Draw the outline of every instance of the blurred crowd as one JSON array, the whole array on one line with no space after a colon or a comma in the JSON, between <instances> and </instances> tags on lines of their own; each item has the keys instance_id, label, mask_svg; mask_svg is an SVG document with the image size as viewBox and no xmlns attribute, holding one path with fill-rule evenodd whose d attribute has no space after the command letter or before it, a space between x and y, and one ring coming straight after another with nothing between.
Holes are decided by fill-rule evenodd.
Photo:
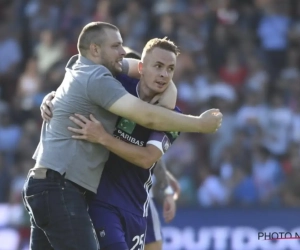
<instances>
[{"instance_id":1,"label":"blurred crowd","mask_svg":"<svg viewBox=\"0 0 300 250\"><path fill-rule=\"evenodd\" d=\"M176 68L174 79L178 89L178 105L184 113L196 115L212 107L219 108L224 115L222 128L215 134L207 135L183 133L164 157L170 170L180 181L182 192L178 202L179 206L211 207L216 206L270 206L275 207L290 206L300 206L300 2L295 0L100 0L0 0L0 203L9 203L21 214L22 205L21 190L28 171L33 165L32 155L38 143L42 121L39 108L44 95L56 89L62 80L66 63L71 56L77 53L76 44L79 33L83 26L91 21L104 21L118 25L126 46L140 52L147 41L155 37L167 37L175 42L181 49Z\"/></svg>"}]
</instances>

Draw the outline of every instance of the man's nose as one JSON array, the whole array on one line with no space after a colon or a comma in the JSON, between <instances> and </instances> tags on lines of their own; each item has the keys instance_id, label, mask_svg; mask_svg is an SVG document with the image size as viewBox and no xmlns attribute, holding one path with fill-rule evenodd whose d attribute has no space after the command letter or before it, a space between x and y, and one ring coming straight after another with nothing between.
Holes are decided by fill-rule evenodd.
<instances>
[{"instance_id":1,"label":"man's nose","mask_svg":"<svg viewBox=\"0 0 300 250\"><path fill-rule=\"evenodd\" d=\"M127 55L126 54L126 52L123 46L121 46L121 49L120 54L123 56Z\"/></svg>"},{"instance_id":2,"label":"man's nose","mask_svg":"<svg viewBox=\"0 0 300 250\"><path fill-rule=\"evenodd\" d=\"M161 73L161 77L168 77L168 71L167 70L163 70Z\"/></svg>"}]
</instances>

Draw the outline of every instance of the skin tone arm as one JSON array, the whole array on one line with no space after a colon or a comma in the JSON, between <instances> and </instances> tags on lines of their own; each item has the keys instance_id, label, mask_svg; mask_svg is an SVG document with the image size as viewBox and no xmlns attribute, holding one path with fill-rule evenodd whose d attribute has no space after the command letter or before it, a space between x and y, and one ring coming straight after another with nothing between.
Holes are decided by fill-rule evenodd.
<instances>
[{"instance_id":1,"label":"skin tone arm","mask_svg":"<svg viewBox=\"0 0 300 250\"><path fill-rule=\"evenodd\" d=\"M76 115L76 117L70 117L71 120L81 128L79 129L68 127L68 129L77 134L72 136L72 138L77 139L81 139L89 141L89 142L98 143L106 147L110 151L129 162L134 164L145 169L149 169L162 155L162 152L156 147L152 145L147 145L146 147L142 147L125 142L118 139L106 132L101 123L90 114L90 120L85 117L81 115Z\"/></svg>"},{"instance_id":2,"label":"skin tone arm","mask_svg":"<svg viewBox=\"0 0 300 250\"><path fill-rule=\"evenodd\" d=\"M168 109L174 109L176 104L177 96L177 89L175 85L176 84L170 84L168 87L162 94L154 96L153 98L150 102L151 104L155 104L158 106L164 107ZM53 103L52 105L51 101L55 96L55 91L52 91L52 92L48 94L45 96L41 106L40 107L41 111L41 115L44 120L48 122L51 119L52 115Z\"/></svg>"},{"instance_id":3,"label":"skin tone arm","mask_svg":"<svg viewBox=\"0 0 300 250\"><path fill-rule=\"evenodd\" d=\"M114 103L108 110L117 115L133 121L145 127L156 130L167 131L195 132L206 133L214 133L221 126L222 116L218 109L211 109L206 111L199 116L193 116L185 115L146 103L143 101L129 94L126 94ZM52 115L46 105L41 105L41 109L45 111L45 115L41 114L44 120L49 121ZM54 98L50 92L44 99L43 103ZM51 102L48 101L49 107L52 108Z\"/></svg>"},{"instance_id":4,"label":"skin tone arm","mask_svg":"<svg viewBox=\"0 0 300 250\"><path fill-rule=\"evenodd\" d=\"M140 74L138 70L138 65L140 60L135 59L131 58L124 58L123 61L123 65L125 62L126 66L127 67L123 67L123 72L129 76L135 78L140 79ZM125 70L125 72L124 71L124 68L128 69L128 73L127 71L126 73L127 70Z\"/></svg>"},{"instance_id":5,"label":"skin tone arm","mask_svg":"<svg viewBox=\"0 0 300 250\"><path fill-rule=\"evenodd\" d=\"M173 196L175 200L177 200L180 194L181 190L180 185L175 177L167 170L167 175L170 185L174 191L174 196Z\"/></svg>"},{"instance_id":6,"label":"skin tone arm","mask_svg":"<svg viewBox=\"0 0 300 250\"><path fill-rule=\"evenodd\" d=\"M177 89L175 85L172 80L171 84L169 84L168 88L161 94L154 96L152 100L150 102L151 104L155 104L162 107L173 110L175 108L177 99Z\"/></svg>"},{"instance_id":7,"label":"skin tone arm","mask_svg":"<svg viewBox=\"0 0 300 250\"><path fill-rule=\"evenodd\" d=\"M154 174L156 178L157 188L160 190L166 190L171 188L171 186L174 191L174 194L166 193L164 193L163 208L163 216L165 220L165 222L169 222L175 217L176 209L176 205L175 201L177 196L179 195L180 189L179 185L176 179L167 171L166 166L163 160L161 159L159 160L158 160L157 164L154 170ZM177 185L173 185L171 184L176 184Z\"/></svg>"},{"instance_id":8,"label":"skin tone arm","mask_svg":"<svg viewBox=\"0 0 300 250\"><path fill-rule=\"evenodd\" d=\"M175 217L176 209L176 205L175 200L173 196L174 195L166 195L164 199L163 206L163 216L166 223L169 223Z\"/></svg>"},{"instance_id":9,"label":"skin tone arm","mask_svg":"<svg viewBox=\"0 0 300 250\"><path fill-rule=\"evenodd\" d=\"M165 162L161 159L160 158L157 162L157 164L154 170L154 174L156 178L157 181L157 185L160 190L164 190L169 186L173 189L174 193L174 197L175 201L179 196L181 191L180 188L180 186L178 182L174 176L167 170Z\"/></svg>"},{"instance_id":10,"label":"skin tone arm","mask_svg":"<svg viewBox=\"0 0 300 250\"><path fill-rule=\"evenodd\" d=\"M149 104L129 94L125 94L124 96L119 99L107 109L111 112L119 116L126 118L139 124L147 128L160 131L173 131L190 132L213 133L217 131L221 124L222 120L222 116L221 112L217 109L211 109L205 112L199 116L193 116L180 114L176 112L173 112L164 108Z\"/></svg>"},{"instance_id":11,"label":"skin tone arm","mask_svg":"<svg viewBox=\"0 0 300 250\"><path fill-rule=\"evenodd\" d=\"M157 186L159 190L163 190L165 189L170 185L167 173L167 171L166 167L164 163L161 159L159 159L153 173L156 179Z\"/></svg>"}]
</instances>

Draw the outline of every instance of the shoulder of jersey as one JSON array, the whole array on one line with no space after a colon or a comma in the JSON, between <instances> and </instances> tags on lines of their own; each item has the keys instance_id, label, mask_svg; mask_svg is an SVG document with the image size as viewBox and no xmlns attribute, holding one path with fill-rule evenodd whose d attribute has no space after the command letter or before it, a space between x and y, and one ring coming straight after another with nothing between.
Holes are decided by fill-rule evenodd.
<instances>
[{"instance_id":1,"label":"shoulder of jersey","mask_svg":"<svg viewBox=\"0 0 300 250\"><path fill-rule=\"evenodd\" d=\"M122 74L118 74L116 77L116 79L120 80L129 81L133 83L137 83L136 84L138 83L139 79L135 78L133 78L125 74L121 73Z\"/></svg>"},{"instance_id":2,"label":"shoulder of jersey","mask_svg":"<svg viewBox=\"0 0 300 250\"><path fill-rule=\"evenodd\" d=\"M174 111L179 112L177 113L182 113L181 109L177 106L175 106Z\"/></svg>"}]
</instances>

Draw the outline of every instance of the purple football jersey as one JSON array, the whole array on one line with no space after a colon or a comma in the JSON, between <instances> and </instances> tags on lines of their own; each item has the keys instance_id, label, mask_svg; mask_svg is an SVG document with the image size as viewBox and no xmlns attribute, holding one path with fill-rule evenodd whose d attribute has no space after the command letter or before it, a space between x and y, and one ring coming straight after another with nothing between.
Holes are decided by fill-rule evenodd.
<instances>
[{"instance_id":1,"label":"purple football jersey","mask_svg":"<svg viewBox=\"0 0 300 250\"><path fill-rule=\"evenodd\" d=\"M149 169L144 169L126 161L113 153L111 153L103 171L101 178L96 197L91 201L90 206L97 206L97 203L102 203L104 202L113 206L123 209L136 215L146 217L148 213L149 199L148 195L152 184L152 175L155 164ZM141 147L146 147L147 144L151 144L157 147L164 153L174 141L178 135L178 133L174 133L155 131L141 126L125 118L119 117L114 132L115 137L128 143L134 144ZM137 88L139 80L131 78L125 75L119 75L118 79L129 93L138 97ZM178 108L175 111L180 112Z\"/></svg>"}]
</instances>

